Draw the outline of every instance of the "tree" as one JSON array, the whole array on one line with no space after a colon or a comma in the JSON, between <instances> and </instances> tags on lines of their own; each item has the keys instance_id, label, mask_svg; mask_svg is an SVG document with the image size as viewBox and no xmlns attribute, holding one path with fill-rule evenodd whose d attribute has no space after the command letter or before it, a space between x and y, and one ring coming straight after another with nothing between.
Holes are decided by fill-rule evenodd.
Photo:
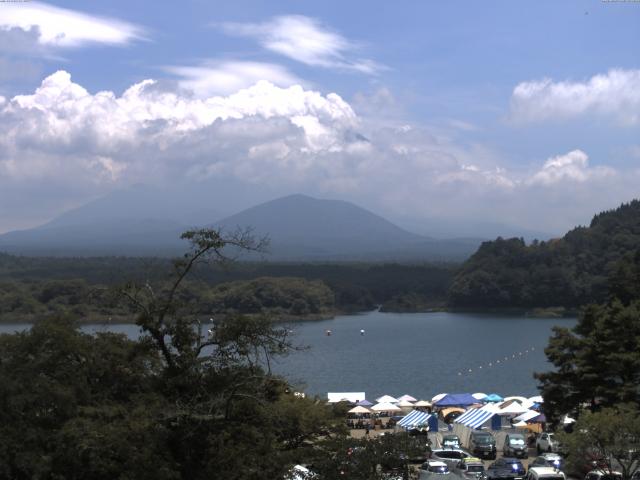
<instances>
[{"instance_id":1,"label":"tree","mask_svg":"<svg viewBox=\"0 0 640 480\"><path fill-rule=\"evenodd\" d=\"M183 233L192 249L174 265L173 275L166 284L129 284L118 291L137 309L136 321L144 333L137 342L109 332L91 335L81 333L71 319L53 318L36 324L30 331L0 337L0 479L123 479L196 480L213 478L244 479L283 478L289 467L310 455L319 438L344 437L343 420L322 402L293 395L287 381L271 373L270 359L293 348L286 329L278 328L262 317L221 317L203 327L191 313L183 291L185 278L203 261L226 262L229 257L222 249L261 249L265 243L253 239L246 231L227 237L215 230L200 230Z\"/></svg>"},{"instance_id":2,"label":"tree","mask_svg":"<svg viewBox=\"0 0 640 480\"><path fill-rule=\"evenodd\" d=\"M574 426L572 434L564 433L559 434L559 439L567 450L568 454L567 460L569 471L579 472L594 467L608 473L618 469L623 476L623 480L629 480L640 468L640 415L637 406L622 405L614 408L605 408L597 412L585 412L578 420Z\"/></svg>"},{"instance_id":3,"label":"tree","mask_svg":"<svg viewBox=\"0 0 640 480\"><path fill-rule=\"evenodd\" d=\"M536 374L536 378L540 381L542 394L545 399L544 409L547 419L556 424L562 414L571 413L579 415L582 405L586 404L592 412L602 407L612 407L626 402L640 408L640 300L635 300L626 305L615 299L610 305L592 305L586 308L575 327L570 329L556 327L545 352L550 362L556 367L555 371Z\"/></svg>"}]
</instances>

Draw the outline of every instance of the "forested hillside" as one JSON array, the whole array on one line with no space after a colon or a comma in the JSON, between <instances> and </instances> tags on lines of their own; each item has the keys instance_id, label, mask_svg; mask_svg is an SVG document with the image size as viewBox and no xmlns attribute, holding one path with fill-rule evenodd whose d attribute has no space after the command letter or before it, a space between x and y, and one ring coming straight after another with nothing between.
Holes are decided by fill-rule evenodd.
<instances>
[{"instance_id":1,"label":"forested hillside","mask_svg":"<svg viewBox=\"0 0 640 480\"><path fill-rule=\"evenodd\" d=\"M266 313L274 318L305 317L313 318L330 316L337 313L367 311L382 303L388 311L417 311L444 305L454 270L454 265L424 265L337 263L315 264L237 263L231 267L199 266L196 270L196 279L185 283L184 302L195 307L199 315L224 312L249 314ZM0 253L0 322L30 322L45 315L71 314L83 322L134 321L132 314L115 295L115 289L127 281L156 282L166 279L172 270L171 261L163 259L114 257L72 258L20 257Z\"/></svg>"},{"instance_id":2,"label":"forested hillside","mask_svg":"<svg viewBox=\"0 0 640 480\"><path fill-rule=\"evenodd\" d=\"M578 227L567 233L564 237L546 242L534 242L527 246L522 239L501 239L483 243L479 249L462 267L456 276L449 290L449 304L455 308L528 308L560 306L574 308L593 302L603 302L607 296L607 277L616 275L624 270L625 264L624 256L633 254L640 246L640 201L635 200L614 210L603 212L595 216L588 227Z\"/></svg>"}]
</instances>

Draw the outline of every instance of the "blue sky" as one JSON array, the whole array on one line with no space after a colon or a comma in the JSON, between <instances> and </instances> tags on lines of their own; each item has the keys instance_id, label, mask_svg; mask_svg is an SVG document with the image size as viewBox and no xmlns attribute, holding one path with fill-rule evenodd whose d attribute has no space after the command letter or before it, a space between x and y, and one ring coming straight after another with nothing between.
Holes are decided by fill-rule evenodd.
<instances>
[{"instance_id":1,"label":"blue sky","mask_svg":"<svg viewBox=\"0 0 640 480\"><path fill-rule=\"evenodd\" d=\"M0 123L7 134L0 141L0 231L36 225L93 198L139 182L154 184L239 181L255 187L245 204L292 192L354 201L403 224L419 228L421 221L441 218L496 222L556 233L589 220L593 213L638 196L640 181L640 2L546 1L303 2L297 1L180 2L118 1L94 3L70 2L0 3Z\"/></svg>"}]
</instances>

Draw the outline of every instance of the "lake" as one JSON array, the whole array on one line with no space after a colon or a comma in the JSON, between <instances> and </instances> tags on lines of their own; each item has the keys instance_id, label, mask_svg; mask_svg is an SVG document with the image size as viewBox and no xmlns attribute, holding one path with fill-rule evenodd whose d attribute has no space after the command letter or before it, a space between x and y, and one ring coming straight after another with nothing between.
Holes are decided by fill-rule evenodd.
<instances>
[{"instance_id":1,"label":"lake","mask_svg":"<svg viewBox=\"0 0 640 480\"><path fill-rule=\"evenodd\" d=\"M530 396L538 393L533 375L534 371L547 371L550 367L543 352L554 325L569 327L575 325L576 319L552 319L490 314L434 313L402 314L384 313L375 311L357 315L340 316L330 320L291 323L286 326L294 331L294 343L311 347L305 351L297 352L277 361L273 368L312 394L317 394L325 398L328 391L364 391L370 400L385 394L396 396L408 393L416 397L428 399L439 393L480 392ZM109 325L108 330L124 333L134 339L140 331L135 325ZM0 324L0 332L11 332L29 326ZM103 325L85 325L82 330L93 332L106 329ZM326 330L332 330L332 336L326 336Z\"/></svg>"}]
</instances>

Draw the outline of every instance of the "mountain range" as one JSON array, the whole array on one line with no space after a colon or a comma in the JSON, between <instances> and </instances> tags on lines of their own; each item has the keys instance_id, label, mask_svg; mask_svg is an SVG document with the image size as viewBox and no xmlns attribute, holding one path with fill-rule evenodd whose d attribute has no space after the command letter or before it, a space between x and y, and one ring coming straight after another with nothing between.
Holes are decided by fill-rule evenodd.
<instances>
[{"instance_id":1,"label":"mountain range","mask_svg":"<svg viewBox=\"0 0 640 480\"><path fill-rule=\"evenodd\" d=\"M183 231L198 226L211 226L229 231L237 228L252 227L256 235L270 237L270 248L264 259L282 261L357 261L462 260L476 250L482 239L478 238L435 239L407 231L382 217L352 203L339 200L327 200L296 194L264 202L229 216L214 207L207 207L210 203L203 192L194 192L188 200L175 199L165 191L140 185L93 201L65 213L45 224L31 229L10 232L0 235L0 251L22 255L57 256L96 256L101 255L140 256L174 256L184 251L186 245L178 238Z\"/></svg>"}]
</instances>

